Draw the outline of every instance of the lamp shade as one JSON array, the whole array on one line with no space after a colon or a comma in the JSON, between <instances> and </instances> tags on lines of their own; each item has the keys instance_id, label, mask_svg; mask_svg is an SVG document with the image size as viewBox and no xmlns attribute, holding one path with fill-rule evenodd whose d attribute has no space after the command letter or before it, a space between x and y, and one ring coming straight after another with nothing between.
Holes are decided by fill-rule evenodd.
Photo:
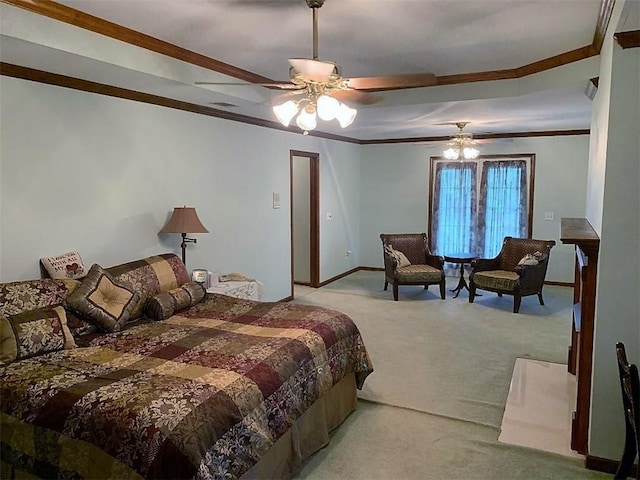
<instances>
[{"instance_id":1,"label":"lamp shade","mask_svg":"<svg viewBox=\"0 0 640 480\"><path fill-rule=\"evenodd\" d=\"M194 207L188 207L175 207L173 211L172 215L164 227L160 231L159 233L207 233L209 232L201 223Z\"/></svg>"},{"instance_id":2,"label":"lamp shade","mask_svg":"<svg viewBox=\"0 0 640 480\"><path fill-rule=\"evenodd\" d=\"M354 120L357 114L357 110L351 108L344 104L340 104L336 117L341 127L345 128L351 124Z\"/></svg>"},{"instance_id":3,"label":"lamp shade","mask_svg":"<svg viewBox=\"0 0 640 480\"><path fill-rule=\"evenodd\" d=\"M328 95L323 94L318 98L317 103L317 113L319 117L323 120L328 121L333 120L336 116L341 106L340 102L336 99Z\"/></svg>"},{"instance_id":4,"label":"lamp shade","mask_svg":"<svg viewBox=\"0 0 640 480\"><path fill-rule=\"evenodd\" d=\"M305 109L303 109L298 116L296 120L296 123L302 130L307 131L315 129L317 125L316 115L315 111L310 113Z\"/></svg>"},{"instance_id":5,"label":"lamp shade","mask_svg":"<svg viewBox=\"0 0 640 480\"><path fill-rule=\"evenodd\" d=\"M272 108L277 118L284 126L288 126L293 118L298 112L298 105L294 101L290 100L280 105L276 106Z\"/></svg>"}]
</instances>

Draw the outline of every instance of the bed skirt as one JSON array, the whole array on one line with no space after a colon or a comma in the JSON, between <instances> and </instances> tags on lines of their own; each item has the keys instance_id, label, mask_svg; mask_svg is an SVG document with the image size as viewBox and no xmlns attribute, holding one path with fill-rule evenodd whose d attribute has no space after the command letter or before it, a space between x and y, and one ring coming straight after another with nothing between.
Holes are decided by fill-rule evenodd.
<instances>
[{"instance_id":1,"label":"bed skirt","mask_svg":"<svg viewBox=\"0 0 640 480\"><path fill-rule=\"evenodd\" d=\"M288 479L299 472L304 461L316 452L329 443L329 433L343 422L349 414L355 410L357 406L355 374L348 374L328 392L314 403L273 446L262 459L241 477L243 480L264 479Z\"/></svg>"}]
</instances>

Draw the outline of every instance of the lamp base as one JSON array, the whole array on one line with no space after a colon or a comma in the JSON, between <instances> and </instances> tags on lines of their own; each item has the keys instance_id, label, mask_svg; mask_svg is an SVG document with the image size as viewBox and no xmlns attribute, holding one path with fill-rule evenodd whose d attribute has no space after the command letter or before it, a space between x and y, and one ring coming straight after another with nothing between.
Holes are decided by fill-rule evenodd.
<instances>
[{"instance_id":1,"label":"lamp base","mask_svg":"<svg viewBox=\"0 0 640 480\"><path fill-rule=\"evenodd\" d=\"M186 267L186 249L187 243L197 243L197 239L193 238L190 238L186 237L187 233L182 233L182 244L181 242L182 258L183 263Z\"/></svg>"}]
</instances>

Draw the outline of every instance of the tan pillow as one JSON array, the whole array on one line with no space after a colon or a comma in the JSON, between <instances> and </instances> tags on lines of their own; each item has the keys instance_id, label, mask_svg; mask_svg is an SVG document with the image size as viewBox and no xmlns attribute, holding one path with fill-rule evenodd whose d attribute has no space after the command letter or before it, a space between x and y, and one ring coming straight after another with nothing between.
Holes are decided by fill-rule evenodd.
<instances>
[{"instance_id":1,"label":"tan pillow","mask_svg":"<svg viewBox=\"0 0 640 480\"><path fill-rule=\"evenodd\" d=\"M518 265L536 265L545 258L545 254L539 251L537 251L532 254L525 254L525 255L518 263Z\"/></svg>"},{"instance_id":2,"label":"tan pillow","mask_svg":"<svg viewBox=\"0 0 640 480\"><path fill-rule=\"evenodd\" d=\"M77 251L72 251L64 254L52 257L44 257L40 259L40 261L51 278L58 279L77 279L85 277L88 273L80 255Z\"/></svg>"},{"instance_id":3,"label":"tan pillow","mask_svg":"<svg viewBox=\"0 0 640 480\"><path fill-rule=\"evenodd\" d=\"M399 268L411 265L411 262L407 258L403 252L394 249L391 244L385 245L385 249L389 255L393 257L396 261L397 267Z\"/></svg>"},{"instance_id":4,"label":"tan pillow","mask_svg":"<svg viewBox=\"0 0 640 480\"><path fill-rule=\"evenodd\" d=\"M137 294L124 285L118 282L98 264L94 264L80 286L66 298L66 306L93 322L101 329L108 332L119 331L129 318L139 298Z\"/></svg>"},{"instance_id":5,"label":"tan pillow","mask_svg":"<svg viewBox=\"0 0 640 480\"><path fill-rule=\"evenodd\" d=\"M66 313L62 305L54 307L45 307L20 313L6 318L0 318L0 363L7 363L55 351L77 347L67 325Z\"/></svg>"},{"instance_id":6,"label":"tan pillow","mask_svg":"<svg viewBox=\"0 0 640 480\"><path fill-rule=\"evenodd\" d=\"M407 258L404 253L398 250L394 250L397 259L398 265L398 267L403 267L411 265L411 263Z\"/></svg>"},{"instance_id":7,"label":"tan pillow","mask_svg":"<svg viewBox=\"0 0 640 480\"><path fill-rule=\"evenodd\" d=\"M202 284L197 282L188 282L178 288L166 292L160 293L149 299L145 305L145 312L148 317L160 320L166 319L176 312L196 304L203 300L206 294L206 290Z\"/></svg>"}]
</instances>

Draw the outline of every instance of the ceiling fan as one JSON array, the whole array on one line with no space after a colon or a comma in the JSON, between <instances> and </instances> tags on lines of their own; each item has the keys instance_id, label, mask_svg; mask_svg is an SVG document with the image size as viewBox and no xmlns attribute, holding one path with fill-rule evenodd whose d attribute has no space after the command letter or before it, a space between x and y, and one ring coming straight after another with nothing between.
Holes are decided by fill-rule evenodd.
<instances>
[{"instance_id":1,"label":"ceiling fan","mask_svg":"<svg viewBox=\"0 0 640 480\"><path fill-rule=\"evenodd\" d=\"M307 5L313 12L313 58L292 58L288 60L290 65L289 74L290 82L279 82L255 83L262 86L286 90L290 90L284 97L292 97L300 94L304 95L303 99L309 99L315 109L317 100L324 95L335 99L352 101L362 105L368 105L378 102L382 98L368 92L375 91L414 88L437 85L437 77L430 73L347 78L343 77L341 68L336 62L318 60L318 9L324 5L325 0L305 0ZM285 116L289 119L285 122L276 111L279 119L286 127L296 113L291 106ZM200 81L194 83L200 85L220 85L224 83ZM340 121L341 127L350 124L353 118L348 121ZM305 131L315 128L314 124L312 128L301 127ZM350 117L356 117L354 112ZM305 126L311 126L310 122Z\"/></svg>"},{"instance_id":2,"label":"ceiling fan","mask_svg":"<svg viewBox=\"0 0 640 480\"><path fill-rule=\"evenodd\" d=\"M450 140L447 144L450 147L443 152L444 157L449 160L456 160L460 159L463 160L474 159L478 157L480 152L477 148L475 148L476 143L473 139L473 134L463 131L464 127L470 122L455 122L459 130Z\"/></svg>"}]
</instances>

